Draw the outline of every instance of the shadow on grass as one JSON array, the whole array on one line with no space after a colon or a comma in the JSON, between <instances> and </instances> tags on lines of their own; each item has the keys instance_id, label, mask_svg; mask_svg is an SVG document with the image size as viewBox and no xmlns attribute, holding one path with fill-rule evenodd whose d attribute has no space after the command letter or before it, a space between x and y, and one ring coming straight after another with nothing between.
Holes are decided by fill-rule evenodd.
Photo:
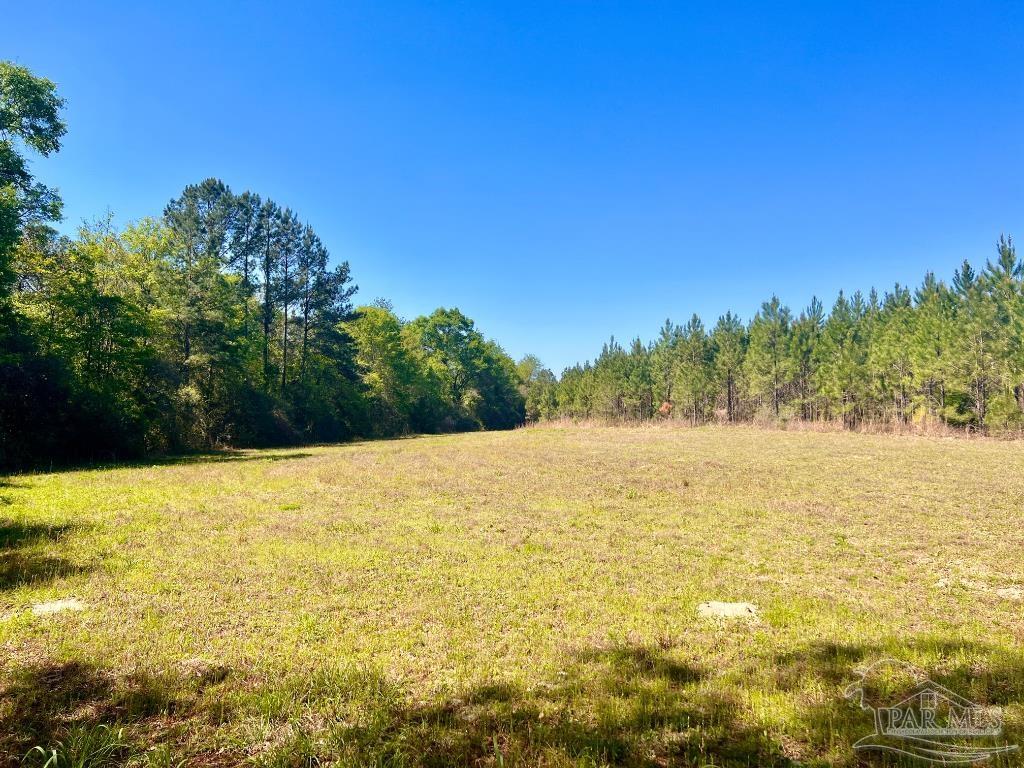
<instances>
[{"instance_id":1,"label":"shadow on grass","mask_svg":"<svg viewBox=\"0 0 1024 768\"><path fill-rule=\"evenodd\" d=\"M52 525L32 524L0 519L0 551L21 547L29 546L48 541L58 541L75 527L67 524Z\"/></svg>"},{"instance_id":2,"label":"shadow on grass","mask_svg":"<svg viewBox=\"0 0 1024 768\"><path fill-rule=\"evenodd\" d=\"M26 469L20 474L8 475L9 478L18 477L25 478L80 471L99 471L117 469L146 468L160 466L193 465L224 462L278 461L307 458L314 454L303 451L293 451L270 453L268 449L199 451L198 452L149 457L142 459L132 459L112 461L80 462L52 466L48 468L35 467ZM0 489L7 487L21 488L30 486L9 480L0 480ZM0 495L0 504L10 503L6 498ZM261 453L254 453L254 451L266 451Z\"/></svg>"},{"instance_id":3,"label":"shadow on grass","mask_svg":"<svg viewBox=\"0 0 1024 768\"><path fill-rule=\"evenodd\" d=\"M380 672L357 667L325 668L315 673L253 683L252 679L224 680L225 673L149 678L142 676L117 677L79 663L17 669L0 692L0 754L58 742L74 728L125 725L137 753L159 742L187 765L338 766L627 766L638 768L677 766L911 765L880 753L854 754L852 743L872 731L871 717L841 695L858 666L892 654L896 646L816 642L782 653L752 651L744 663L721 672L703 666L680 648L629 645L586 649L574 655L560 675L530 689L506 680L486 680L455 695L426 701ZM903 650L936 659L928 676L981 704L1018 705L1024 692L1022 654L980 644L921 640L902 645ZM237 743L238 753L218 753L214 746L215 728L225 725L232 732L260 722L258 743ZM772 712L771 700L780 701L784 713ZM1022 735L1009 730L1005 738L1012 743Z\"/></svg>"},{"instance_id":4,"label":"shadow on grass","mask_svg":"<svg viewBox=\"0 0 1024 768\"><path fill-rule=\"evenodd\" d=\"M28 584L35 584L92 570L45 551L47 545L58 542L77 526L69 525L43 525L0 519L0 592Z\"/></svg>"},{"instance_id":5,"label":"shadow on grass","mask_svg":"<svg viewBox=\"0 0 1024 768\"><path fill-rule=\"evenodd\" d=\"M237 462L280 461L307 458L315 455L303 449L330 447L350 447L389 442L415 440L428 436L419 434L369 438L356 438L347 441L331 443L312 443L290 448L256 448L215 450L156 457L89 468L106 468L163 465L182 465L223 462Z\"/></svg>"},{"instance_id":6,"label":"shadow on grass","mask_svg":"<svg viewBox=\"0 0 1024 768\"><path fill-rule=\"evenodd\" d=\"M916 667L923 667L913 662L915 658L932 658L938 661L920 670L930 679L981 705L1006 706L1024 702L1024 655L1019 651L994 647L982 642L965 639L952 640L924 636L907 643L865 644L825 642L815 642L794 651L773 656L774 680L779 689L785 691L797 690L803 680L812 679L830 686L842 686L851 681L854 671L885 658L905 661Z\"/></svg>"},{"instance_id":7,"label":"shadow on grass","mask_svg":"<svg viewBox=\"0 0 1024 768\"><path fill-rule=\"evenodd\" d=\"M225 449L139 458L69 462L65 464L38 465L10 471L6 478L0 476L0 489L7 487L25 487L22 483L12 481L12 477L27 477L68 472L109 469L126 469L146 467L185 465L224 462L275 462L309 458L313 455L296 446L270 446L250 447L246 449ZM406 440L461 434L461 432L445 432L436 434L424 433L397 435L386 437L361 437L335 442L314 442L301 444L302 449L313 447L340 447ZM4 497L0 497L0 505L5 503Z\"/></svg>"},{"instance_id":8,"label":"shadow on grass","mask_svg":"<svg viewBox=\"0 0 1024 768\"><path fill-rule=\"evenodd\" d=\"M379 674L360 681L325 679L302 694L301 706L280 715L283 723L294 724L304 718L336 723L318 734L299 728L260 763L266 766L301 766L329 759L339 765L483 766L546 765L658 767L677 766L909 765L906 759L878 752L855 753L852 744L873 731L872 716L842 696L846 686L854 680L856 667L890 654L888 646L813 643L784 654L749 654L750 667L717 672L678 658L681 650L637 645L582 651L556 680L529 690L502 681L482 683L453 698L414 705ZM1022 701L1024 671L1021 656L982 645L928 640L903 647L910 653L936 654L941 662L927 671L933 679L979 703L1006 706ZM988 765L1017 765L1017 755L992 760ZM1010 730L1005 737L1012 744L1023 736Z\"/></svg>"},{"instance_id":9,"label":"shadow on grass","mask_svg":"<svg viewBox=\"0 0 1024 768\"><path fill-rule=\"evenodd\" d=\"M255 453L243 451L221 451L165 457L139 462L129 466L176 465L183 465L213 463L242 462L273 462L306 458L312 456L312 453L301 451L294 451L274 453L265 452Z\"/></svg>"},{"instance_id":10,"label":"shadow on grass","mask_svg":"<svg viewBox=\"0 0 1024 768\"><path fill-rule=\"evenodd\" d=\"M27 487L24 483L11 481L10 479L0 477L0 491L13 488L23 488ZM5 506L9 506L13 504L13 500L11 496L4 494L0 494L0 507Z\"/></svg>"},{"instance_id":11,"label":"shadow on grass","mask_svg":"<svg viewBox=\"0 0 1024 768\"><path fill-rule=\"evenodd\" d=\"M315 455L305 450L309 448L357 446L385 442L413 440L429 436L441 435L411 434L397 436L370 438L359 438L331 443L311 443L288 447L278 446L215 449L146 457L106 460L83 460L61 464L41 465L10 469L6 478L0 476L0 489L7 487L25 487L20 483L14 482L11 478L53 474L71 471L85 471L127 468L142 468L154 466L167 466L225 462L279 461L305 458ZM462 433L443 433L448 436Z\"/></svg>"},{"instance_id":12,"label":"shadow on grass","mask_svg":"<svg viewBox=\"0 0 1024 768\"><path fill-rule=\"evenodd\" d=\"M227 669L216 667L190 670L160 678L139 674L117 676L88 664L71 662L39 664L6 671L0 689L0 766L43 764L55 748L65 760L58 765L92 765L86 753L90 739L81 737L103 728L118 729L125 727L129 737L121 745L117 761L102 765L123 765L131 758L136 758L135 765L147 765L138 761L155 740L173 740L184 727L188 716L195 711L195 699L202 690L223 680L227 675ZM239 765L238 755L217 754L212 750L196 765ZM42 747L45 753L28 754L36 746Z\"/></svg>"},{"instance_id":13,"label":"shadow on grass","mask_svg":"<svg viewBox=\"0 0 1024 768\"><path fill-rule=\"evenodd\" d=\"M699 665L678 659L665 650L644 646L593 648L575 655L568 669L554 681L528 690L506 681L484 682L453 698L425 703L410 703L407 695L380 675L324 677L302 693L302 706L278 714L288 724L304 717L334 724L318 735L293 726L291 737L257 763L266 766L302 766L329 760L338 765L468 766L563 765L597 766L616 765L649 768L667 765L709 764L782 765L789 762L763 730L742 721L740 703L730 692L715 687L713 676Z\"/></svg>"},{"instance_id":14,"label":"shadow on grass","mask_svg":"<svg viewBox=\"0 0 1024 768\"><path fill-rule=\"evenodd\" d=\"M980 706L1006 708L1019 707L1024 699L1024 655L1021 651L995 647L979 641L925 636L906 641L896 640L884 643L843 643L818 641L788 652L776 654L771 661L772 683L796 702L795 716L806 744L819 750L838 746L842 752L852 752L852 744L875 730L869 714L855 711L855 702L842 697L841 692L857 679L856 672L885 659L906 663L923 675L912 682L920 682L925 678L946 688ZM864 680L864 695L874 706L890 706L902 697L899 680ZM923 760L873 751L858 753L857 765L924 765ZM982 746L1017 744L1024 746L1024 733L1017 722L1006 722L1003 734ZM1022 765L1019 753L994 756L983 764L994 767ZM808 697L805 692L815 686L828 694ZM887 682L895 686L892 696L884 696Z\"/></svg>"}]
</instances>

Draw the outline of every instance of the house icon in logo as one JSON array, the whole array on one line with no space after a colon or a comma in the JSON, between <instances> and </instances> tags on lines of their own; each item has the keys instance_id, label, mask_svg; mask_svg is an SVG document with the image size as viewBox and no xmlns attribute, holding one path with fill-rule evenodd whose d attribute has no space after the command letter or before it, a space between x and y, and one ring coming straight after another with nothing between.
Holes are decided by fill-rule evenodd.
<instances>
[{"instance_id":1,"label":"house icon in logo","mask_svg":"<svg viewBox=\"0 0 1024 768\"><path fill-rule=\"evenodd\" d=\"M998 710L978 705L923 676L920 671L908 664L892 659L882 659L859 673L859 679L847 687L844 695L865 710L873 712L875 732L858 740L853 746L856 751L877 750L905 755L943 765L966 765L982 762L996 755L1017 751L1017 745L995 744L1002 731L1002 717ZM911 679L913 683L892 703L872 701L873 680Z\"/></svg>"}]
</instances>

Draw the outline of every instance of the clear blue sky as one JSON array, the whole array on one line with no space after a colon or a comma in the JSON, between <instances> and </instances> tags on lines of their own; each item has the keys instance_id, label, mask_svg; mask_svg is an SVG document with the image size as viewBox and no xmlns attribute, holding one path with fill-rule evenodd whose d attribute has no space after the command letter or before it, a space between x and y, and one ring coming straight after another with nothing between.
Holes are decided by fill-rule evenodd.
<instances>
[{"instance_id":1,"label":"clear blue sky","mask_svg":"<svg viewBox=\"0 0 1024 768\"><path fill-rule=\"evenodd\" d=\"M554 369L594 355L609 336L652 338L666 316L682 322L695 310L710 324L728 308L748 318L773 291L797 310L817 293L829 306L838 291L919 281L927 268L946 278L964 257L983 262L1001 232L1024 234L1024 4L1018 3L520 3L364 2L263 5L244 3L12 3L0 15L0 54L54 80L68 101L69 133L62 153L34 166L42 179L59 186L66 202L67 228L112 209L120 221L157 213L185 184L213 176L292 206L318 230L336 259L349 259L364 303L383 295L407 318L441 305L459 307L516 357L532 350Z\"/></svg>"}]
</instances>

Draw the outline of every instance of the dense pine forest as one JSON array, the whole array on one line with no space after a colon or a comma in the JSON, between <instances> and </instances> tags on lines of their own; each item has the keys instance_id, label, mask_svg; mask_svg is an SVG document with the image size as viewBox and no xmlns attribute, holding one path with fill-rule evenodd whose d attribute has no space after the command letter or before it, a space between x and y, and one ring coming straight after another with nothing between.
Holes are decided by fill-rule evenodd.
<instances>
[{"instance_id":1,"label":"dense pine forest","mask_svg":"<svg viewBox=\"0 0 1024 768\"><path fill-rule=\"evenodd\" d=\"M897 284L889 293L840 294L828 313L817 298L797 315L773 296L747 324L728 311L709 329L696 314L682 326L666 321L655 341L647 344L636 338L627 349L611 339L594 362L567 368L558 381L547 371L536 372L528 392L527 411L531 418L598 418L618 420L680 419L690 423L751 421L774 422L793 420L837 422L848 427L918 425L993 431L1018 430L1024 422L1024 267L1009 238L1000 238L993 258L978 270L965 260L948 285L929 272L915 291Z\"/></svg>"},{"instance_id":2,"label":"dense pine forest","mask_svg":"<svg viewBox=\"0 0 1024 768\"><path fill-rule=\"evenodd\" d=\"M61 118L63 103L53 83L11 63L0 63L0 466L12 468L234 446L260 446L444 431L506 428L544 419L678 420L690 423L824 421L847 425L928 425L994 432L1019 429L1024 422L1024 268L1009 238L1000 238L994 255L979 269L965 261L948 284L929 273L915 291L897 284L889 293L840 294L829 311L815 298L797 315L773 296L747 324L729 311L710 328L696 315L682 326L667 321L654 342L606 343L595 362L572 366L557 377L532 355L516 363L456 308L404 321L384 299L359 307L348 262L332 265L326 246L298 212L251 191L236 192L214 177L185 188L158 214L118 229L111 218L83 226L75 237L62 236L52 227L61 217L61 196L32 176L29 157L57 153L67 128Z\"/></svg>"}]
</instances>

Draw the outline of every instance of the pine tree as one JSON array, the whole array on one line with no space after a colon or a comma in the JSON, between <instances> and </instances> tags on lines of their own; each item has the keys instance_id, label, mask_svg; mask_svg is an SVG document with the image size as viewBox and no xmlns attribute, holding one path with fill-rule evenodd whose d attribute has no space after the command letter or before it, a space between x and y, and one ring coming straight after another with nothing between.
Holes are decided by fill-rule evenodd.
<instances>
[{"instance_id":1,"label":"pine tree","mask_svg":"<svg viewBox=\"0 0 1024 768\"><path fill-rule=\"evenodd\" d=\"M667 318L652 348L650 354L651 370L654 398L657 403L672 406L674 393L673 387L675 375L676 361L681 330Z\"/></svg>"},{"instance_id":2,"label":"pine tree","mask_svg":"<svg viewBox=\"0 0 1024 768\"><path fill-rule=\"evenodd\" d=\"M627 416L624 399L624 394L627 364L627 354L613 336L602 348L601 353L593 365L593 414L609 418L621 419Z\"/></svg>"},{"instance_id":3,"label":"pine tree","mask_svg":"<svg viewBox=\"0 0 1024 768\"><path fill-rule=\"evenodd\" d=\"M1000 339L998 309L995 299L986 289L986 281L981 279L969 263L965 261L955 274L953 280L957 309L954 342L954 381L965 392L970 402L971 420L978 428L984 428L990 399L999 384L999 362L997 357Z\"/></svg>"},{"instance_id":4,"label":"pine tree","mask_svg":"<svg viewBox=\"0 0 1024 768\"><path fill-rule=\"evenodd\" d=\"M294 212L286 208L281 217L278 235L278 249L280 269L277 291L281 309L282 326L281 337L281 365L280 388L282 393L286 392L288 384L289 362L288 358L289 346L290 318L297 291L297 264L301 243L301 226Z\"/></svg>"},{"instance_id":5,"label":"pine tree","mask_svg":"<svg viewBox=\"0 0 1024 768\"><path fill-rule=\"evenodd\" d=\"M261 321L263 341L262 346L264 389L269 391L272 379L271 352L272 326L275 316L278 292L278 278L280 271L280 249L282 213L279 207L271 200L265 200L260 211L260 224L257 242L258 246L261 293Z\"/></svg>"},{"instance_id":6,"label":"pine tree","mask_svg":"<svg viewBox=\"0 0 1024 768\"><path fill-rule=\"evenodd\" d=\"M818 418L820 410L815 384L816 358L817 350L825 320L823 304L813 296L811 302L793 324L789 341L788 358L788 377L792 380L795 392L795 402L803 419L810 420Z\"/></svg>"},{"instance_id":7,"label":"pine tree","mask_svg":"<svg viewBox=\"0 0 1024 768\"><path fill-rule=\"evenodd\" d=\"M229 266L240 276L239 290L243 308L243 320L244 332L247 339L250 331L250 303L255 294L257 287L256 277L260 255L260 245L262 221L261 213L263 204L260 196L247 191L232 199Z\"/></svg>"},{"instance_id":8,"label":"pine tree","mask_svg":"<svg viewBox=\"0 0 1024 768\"><path fill-rule=\"evenodd\" d=\"M718 321L711 335L715 374L719 388L724 390L727 421L736 422L739 404L739 385L747 349L747 340L746 331L738 317L727 311Z\"/></svg>"},{"instance_id":9,"label":"pine tree","mask_svg":"<svg viewBox=\"0 0 1024 768\"><path fill-rule=\"evenodd\" d=\"M1012 238L1001 236L997 244L997 258L995 262L989 261L982 277L985 290L991 297L995 316L995 353L998 363L997 377L1000 383L995 399L997 408L1003 421L1020 421L1024 405L1024 337L1021 332L1024 328L1024 286L1021 281L1024 274L1024 261L1018 260Z\"/></svg>"},{"instance_id":10,"label":"pine tree","mask_svg":"<svg viewBox=\"0 0 1024 768\"><path fill-rule=\"evenodd\" d=\"M906 424L910 419L914 377L911 347L907 342L911 337L916 318L909 290L896 283L893 291L885 295L871 338L868 356L868 363L876 396L880 402L891 404L891 416L896 420Z\"/></svg>"},{"instance_id":11,"label":"pine tree","mask_svg":"<svg viewBox=\"0 0 1024 768\"><path fill-rule=\"evenodd\" d=\"M947 391L952 378L955 319L956 310L954 297L946 285L937 279L930 271L915 294L915 315L908 342L914 385L918 398L923 402L925 414L945 421L947 417L946 409Z\"/></svg>"},{"instance_id":12,"label":"pine tree","mask_svg":"<svg viewBox=\"0 0 1024 768\"><path fill-rule=\"evenodd\" d=\"M653 382L650 352L640 339L636 337L631 346L630 351L625 360L625 367L623 389L623 408L626 415L631 418L643 419L652 417Z\"/></svg>"},{"instance_id":13,"label":"pine tree","mask_svg":"<svg viewBox=\"0 0 1024 768\"><path fill-rule=\"evenodd\" d=\"M839 415L846 426L852 426L863 416L868 384L866 363L868 347L864 319L867 313L867 308L859 292L849 301L841 291L823 328L818 350L816 382L828 405L830 413Z\"/></svg>"},{"instance_id":14,"label":"pine tree","mask_svg":"<svg viewBox=\"0 0 1024 768\"><path fill-rule=\"evenodd\" d=\"M710 394L713 388L711 346L702 322L695 313L682 329L678 350L677 365L675 370L676 388L684 394L684 404L692 425L703 422L707 416L707 410Z\"/></svg>"},{"instance_id":15,"label":"pine tree","mask_svg":"<svg viewBox=\"0 0 1024 768\"><path fill-rule=\"evenodd\" d=\"M775 419L780 416L786 378L791 316L789 309L783 306L777 297L773 296L770 301L763 303L761 309L751 323L749 331L749 346L745 361L748 380L752 395L762 402L767 398Z\"/></svg>"}]
</instances>

